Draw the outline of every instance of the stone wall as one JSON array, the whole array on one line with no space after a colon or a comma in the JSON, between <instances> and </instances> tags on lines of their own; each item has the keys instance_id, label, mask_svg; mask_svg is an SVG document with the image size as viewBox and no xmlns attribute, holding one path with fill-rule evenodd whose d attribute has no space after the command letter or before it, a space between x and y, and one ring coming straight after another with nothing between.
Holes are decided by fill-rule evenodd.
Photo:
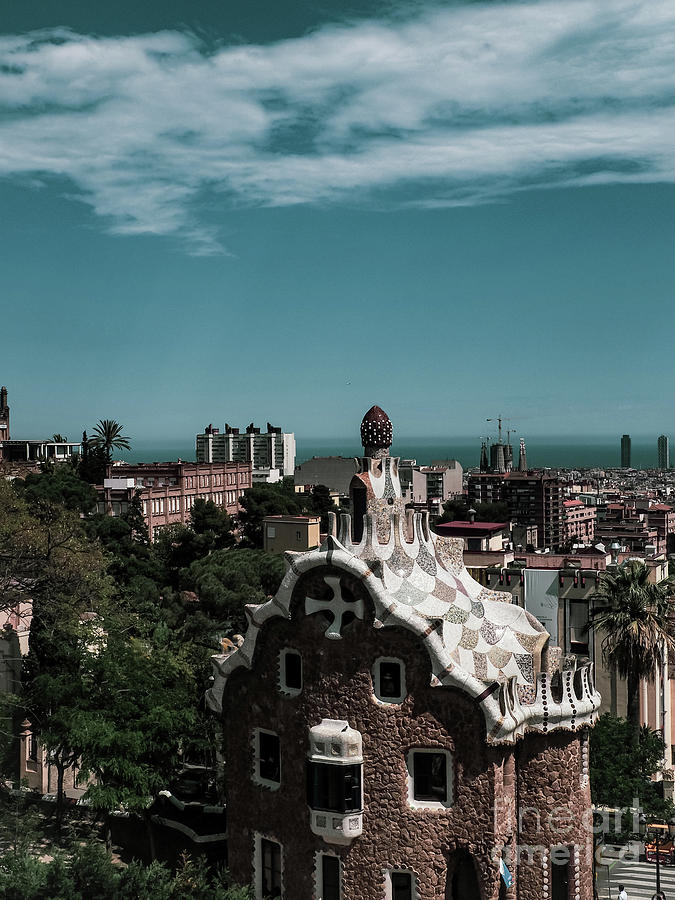
<instances>
[{"instance_id":1,"label":"stone wall","mask_svg":"<svg viewBox=\"0 0 675 900\"><path fill-rule=\"evenodd\" d=\"M396 629L374 629L371 622L356 620L343 630L342 641L325 639L326 621L321 614L303 618L295 605L294 622L276 618L268 622L259 636L252 670L238 669L229 677L223 700L229 844L229 864L235 877L244 883L253 879L254 832L277 841L283 846L284 896L298 900L314 898L314 861L317 852L336 852L342 859L343 900L383 900L385 868L410 868L416 875L419 900L442 900L462 851L468 851L475 864L483 900L511 897L542 900L549 875L540 864L521 874L520 893L500 891L498 864L492 850L515 842L517 787L521 792L521 803L538 804L543 818L559 798L562 804L571 793L579 813L588 801L587 788L580 788L579 738L570 733L548 736L527 735L514 762L514 748L489 746L485 741L484 719L476 703L458 690L430 686L431 673L426 653L412 634ZM310 832L305 777L309 730L324 718L345 719L363 735L364 833L345 848L330 844ZM442 810L411 809L407 799L407 751L417 747L447 749L453 754L453 806ZM277 791L253 783L253 729L257 727L277 732L281 742L281 785ZM400 658L405 664L407 696L401 705L383 705L374 698L371 674L374 661L380 656ZM285 696L278 690L278 659L283 647L298 649L303 657L303 691L296 697ZM537 842L561 843L559 833L536 834ZM578 896L580 900L589 899L585 877ZM564 842L581 844L581 835L576 832Z\"/></svg>"}]
</instances>

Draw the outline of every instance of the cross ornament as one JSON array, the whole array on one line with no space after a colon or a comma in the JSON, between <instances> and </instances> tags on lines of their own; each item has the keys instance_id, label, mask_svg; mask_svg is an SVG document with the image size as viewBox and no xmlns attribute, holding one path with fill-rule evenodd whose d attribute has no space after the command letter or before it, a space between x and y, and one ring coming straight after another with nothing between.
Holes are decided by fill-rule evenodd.
<instances>
[{"instance_id":1,"label":"cross ornament","mask_svg":"<svg viewBox=\"0 0 675 900\"><path fill-rule=\"evenodd\" d=\"M362 620L364 616L364 605L362 599L349 601L343 597L339 576L324 576L325 583L331 588L333 595L330 601L314 599L308 595L305 600L305 612L308 616L318 612L328 612L332 614L333 618L325 632L325 637L334 640L341 639L342 622L344 614L348 612Z\"/></svg>"}]
</instances>

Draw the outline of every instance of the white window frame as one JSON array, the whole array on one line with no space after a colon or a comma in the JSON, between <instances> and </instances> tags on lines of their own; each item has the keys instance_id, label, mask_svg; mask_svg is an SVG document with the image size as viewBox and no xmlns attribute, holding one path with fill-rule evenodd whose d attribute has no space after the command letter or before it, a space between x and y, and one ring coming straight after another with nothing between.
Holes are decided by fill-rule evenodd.
<instances>
[{"instance_id":1,"label":"white window frame","mask_svg":"<svg viewBox=\"0 0 675 900\"><path fill-rule=\"evenodd\" d=\"M385 885L384 900L393 900L393 887L391 878L392 874L402 873L412 876L412 900L419 900L419 894L417 886L417 877L415 872L410 869L399 867L384 870L384 877Z\"/></svg>"},{"instance_id":2,"label":"white window frame","mask_svg":"<svg viewBox=\"0 0 675 900\"><path fill-rule=\"evenodd\" d=\"M342 877L343 865L341 857L337 854L322 850L315 853L315 864L314 868L315 874L315 887L314 900L323 900L323 858L329 856L338 859L339 869L339 894L340 900L342 900L343 894Z\"/></svg>"},{"instance_id":3,"label":"white window frame","mask_svg":"<svg viewBox=\"0 0 675 900\"><path fill-rule=\"evenodd\" d=\"M268 834L254 832L254 888L256 900L264 900L263 889L263 870L262 847L262 841L266 840L279 846L280 850L281 874L281 896L284 897L284 855L282 843L274 837Z\"/></svg>"},{"instance_id":4,"label":"white window frame","mask_svg":"<svg viewBox=\"0 0 675 900\"><path fill-rule=\"evenodd\" d=\"M453 777L453 757L451 752L445 748L433 747L415 747L408 750L406 761L407 772L408 806L417 809L427 809L444 810L452 807L454 802ZM414 754L428 754L440 754L445 755L447 796L446 801L420 800L414 798Z\"/></svg>"},{"instance_id":5,"label":"white window frame","mask_svg":"<svg viewBox=\"0 0 675 900\"><path fill-rule=\"evenodd\" d=\"M407 695L406 672L405 665L401 659L390 657L378 657L375 661L372 673L373 690L376 700L383 705L400 705L405 699ZM381 692L381 686L380 681L381 675L381 671L380 667L382 662L387 663L395 663L399 665L401 672L401 692L400 696L391 698L383 698Z\"/></svg>"},{"instance_id":6,"label":"white window frame","mask_svg":"<svg viewBox=\"0 0 675 900\"><path fill-rule=\"evenodd\" d=\"M258 784L271 790L278 790L281 783L281 743L279 734L271 730L260 728L254 728L252 738L253 760L253 781ZM277 738L279 742L279 781L273 781L265 778L260 775L260 734L272 735Z\"/></svg>"},{"instance_id":7,"label":"white window frame","mask_svg":"<svg viewBox=\"0 0 675 900\"><path fill-rule=\"evenodd\" d=\"M302 692L304 681L304 661L300 652L294 648L288 647L281 650L279 656L279 662L278 685L281 692L289 696L297 696ZM292 654L300 657L301 676L299 688L289 686L286 682L285 677L285 667L286 657Z\"/></svg>"}]
</instances>

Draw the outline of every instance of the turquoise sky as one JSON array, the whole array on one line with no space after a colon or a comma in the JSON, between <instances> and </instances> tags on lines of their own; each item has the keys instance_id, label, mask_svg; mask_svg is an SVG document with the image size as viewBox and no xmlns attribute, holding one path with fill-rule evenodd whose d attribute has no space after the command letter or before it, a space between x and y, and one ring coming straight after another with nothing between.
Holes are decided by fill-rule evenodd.
<instances>
[{"instance_id":1,"label":"turquoise sky","mask_svg":"<svg viewBox=\"0 0 675 900\"><path fill-rule=\"evenodd\" d=\"M51 3L23 1L3 10L0 44L0 267L2 357L0 381L9 388L13 436L38 437L58 431L74 438L100 418L116 418L136 439L191 437L206 424L274 424L314 437L354 433L365 410L375 402L388 411L399 435L480 435L490 428L484 419L503 413L525 434L670 434L673 386L675 187L675 0L512 3L272 2Z\"/></svg>"}]
</instances>

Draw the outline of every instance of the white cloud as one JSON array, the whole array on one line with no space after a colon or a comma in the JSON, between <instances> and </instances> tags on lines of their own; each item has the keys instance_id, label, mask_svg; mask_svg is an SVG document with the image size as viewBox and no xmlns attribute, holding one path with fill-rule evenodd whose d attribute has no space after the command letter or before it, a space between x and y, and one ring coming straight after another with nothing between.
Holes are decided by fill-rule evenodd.
<instances>
[{"instance_id":1,"label":"white cloud","mask_svg":"<svg viewBox=\"0 0 675 900\"><path fill-rule=\"evenodd\" d=\"M67 178L113 232L179 235L195 253L219 252L217 236L199 214L205 194L224 206L346 202L431 205L483 202L527 187L675 179L675 0L554 0L547 2L432 7L410 19L327 26L305 37L263 46L222 46L208 53L193 35L166 32L132 37L96 38L60 31L0 37L0 177Z\"/></svg>"}]
</instances>

